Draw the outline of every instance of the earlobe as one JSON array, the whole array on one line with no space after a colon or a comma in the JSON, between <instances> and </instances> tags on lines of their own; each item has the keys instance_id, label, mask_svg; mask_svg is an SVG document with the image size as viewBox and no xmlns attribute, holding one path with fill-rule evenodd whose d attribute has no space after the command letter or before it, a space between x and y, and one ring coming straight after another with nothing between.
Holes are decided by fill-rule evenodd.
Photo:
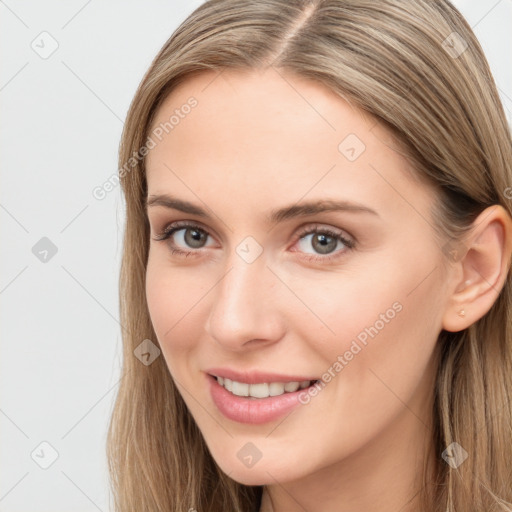
<instances>
[{"instance_id":1,"label":"earlobe","mask_svg":"<svg viewBox=\"0 0 512 512\"><path fill-rule=\"evenodd\" d=\"M494 205L484 210L476 219L470 232L464 240L464 248L461 259L453 264L458 266L457 270L462 277L455 284L453 293L449 299L442 323L443 329L450 332L457 332L463 330L476 322L490 310L498 297L505 283L510 268L512 247L512 219L506 210L500 205Z\"/></svg>"}]
</instances>

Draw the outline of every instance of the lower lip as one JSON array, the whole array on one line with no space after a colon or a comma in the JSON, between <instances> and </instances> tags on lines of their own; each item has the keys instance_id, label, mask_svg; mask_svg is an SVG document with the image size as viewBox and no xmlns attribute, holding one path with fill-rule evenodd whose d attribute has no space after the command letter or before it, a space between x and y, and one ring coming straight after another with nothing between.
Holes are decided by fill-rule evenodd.
<instances>
[{"instance_id":1,"label":"lower lip","mask_svg":"<svg viewBox=\"0 0 512 512\"><path fill-rule=\"evenodd\" d=\"M220 412L229 419L242 423L251 424L262 424L270 422L279 418L288 413L300 404L299 397L300 393L307 392L307 388L298 390L294 392L286 392L282 395L271 397L256 399L252 399L248 397L240 397L233 394L227 390L217 382L216 378L207 374L212 398Z\"/></svg>"}]
</instances>

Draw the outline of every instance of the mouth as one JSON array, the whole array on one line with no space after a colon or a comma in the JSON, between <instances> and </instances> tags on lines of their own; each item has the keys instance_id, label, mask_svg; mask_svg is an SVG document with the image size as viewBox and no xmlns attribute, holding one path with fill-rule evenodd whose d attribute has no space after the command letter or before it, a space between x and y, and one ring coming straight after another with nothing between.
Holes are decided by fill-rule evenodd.
<instances>
[{"instance_id":1,"label":"mouth","mask_svg":"<svg viewBox=\"0 0 512 512\"><path fill-rule=\"evenodd\" d=\"M309 388L320 381L318 379L313 380L282 382L254 383L248 383L240 382L214 375L209 375L216 380L219 385L235 396L255 400L284 395Z\"/></svg>"},{"instance_id":2,"label":"mouth","mask_svg":"<svg viewBox=\"0 0 512 512\"><path fill-rule=\"evenodd\" d=\"M246 373L245 379L252 382L242 382L209 373L205 373L211 398L218 411L230 420L240 423L258 425L275 421L307 402L302 401L303 395L307 396L311 387L321 380L298 380L299 375L286 377L280 375L261 372ZM239 377L236 372L225 369L223 373L231 373L231 377ZM298 379L288 381L289 377ZM261 382L267 379L271 382Z\"/></svg>"}]
</instances>

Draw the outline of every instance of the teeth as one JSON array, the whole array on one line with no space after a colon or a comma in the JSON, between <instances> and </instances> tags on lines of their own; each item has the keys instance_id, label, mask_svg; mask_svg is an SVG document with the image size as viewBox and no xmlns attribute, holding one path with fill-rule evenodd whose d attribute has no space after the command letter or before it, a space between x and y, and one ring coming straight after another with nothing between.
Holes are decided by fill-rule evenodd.
<instances>
[{"instance_id":1,"label":"teeth","mask_svg":"<svg viewBox=\"0 0 512 512\"><path fill-rule=\"evenodd\" d=\"M285 391L285 384L283 383L270 383L269 386L269 395L272 396L277 396L283 394Z\"/></svg>"},{"instance_id":2,"label":"teeth","mask_svg":"<svg viewBox=\"0 0 512 512\"><path fill-rule=\"evenodd\" d=\"M259 383L257 384L252 384L248 385L249 389L249 392L250 396L257 398L265 398L269 396L269 384L265 383Z\"/></svg>"},{"instance_id":3,"label":"teeth","mask_svg":"<svg viewBox=\"0 0 512 512\"><path fill-rule=\"evenodd\" d=\"M290 392L295 392L299 387L299 382L289 382L291 383L286 383L284 387L285 391Z\"/></svg>"},{"instance_id":4,"label":"teeth","mask_svg":"<svg viewBox=\"0 0 512 512\"><path fill-rule=\"evenodd\" d=\"M278 396L283 394L286 392L294 392L299 389L304 389L310 386L313 381L303 381L299 382L295 381L286 383L279 382L269 383L250 384L233 381L227 378L217 377L218 383L233 394L237 396L259 398L266 398L270 396Z\"/></svg>"},{"instance_id":5,"label":"teeth","mask_svg":"<svg viewBox=\"0 0 512 512\"><path fill-rule=\"evenodd\" d=\"M249 396L249 384L232 381L232 388L231 392L236 395L239 396Z\"/></svg>"}]
</instances>

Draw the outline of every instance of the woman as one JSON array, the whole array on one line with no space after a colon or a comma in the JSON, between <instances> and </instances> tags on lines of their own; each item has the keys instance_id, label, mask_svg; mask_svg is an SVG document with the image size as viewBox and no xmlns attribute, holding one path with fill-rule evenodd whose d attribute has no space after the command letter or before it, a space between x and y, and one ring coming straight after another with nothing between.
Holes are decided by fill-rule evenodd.
<instances>
[{"instance_id":1,"label":"woman","mask_svg":"<svg viewBox=\"0 0 512 512\"><path fill-rule=\"evenodd\" d=\"M218 0L205 2L181 24L153 61L131 104L120 148L120 177L126 201L126 221L120 295L124 335L123 377L109 431L108 452L116 511L373 511L457 511L512 510L511 470L512 317L510 259L512 248L512 145L510 131L489 67L477 39L460 13L447 0L374 0L263 1Z\"/></svg>"}]
</instances>

